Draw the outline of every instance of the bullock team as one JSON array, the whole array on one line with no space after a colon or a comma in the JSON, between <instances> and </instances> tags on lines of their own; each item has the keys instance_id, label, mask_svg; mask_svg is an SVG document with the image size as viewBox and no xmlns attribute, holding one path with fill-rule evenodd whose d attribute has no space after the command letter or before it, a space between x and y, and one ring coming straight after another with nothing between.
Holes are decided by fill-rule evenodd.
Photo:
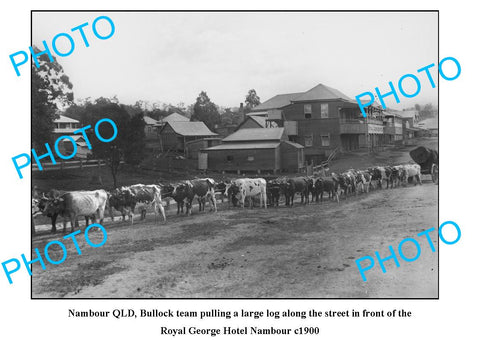
<instances>
[{"instance_id":1,"label":"bullock team","mask_svg":"<svg viewBox=\"0 0 480 340\"><path fill-rule=\"evenodd\" d=\"M342 195L346 199L350 194L368 193L371 188L392 188L402 185L407 185L409 179L413 180L415 184L421 184L421 179L420 166L416 164L401 165L380 167L373 167L366 170L357 170L351 169L345 172L339 174L333 173L329 176L322 176L318 175L289 178L279 178L268 180L266 188L269 205L275 206L279 206L279 199L281 195L285 195L285 205L292 206L296 194L300 194L301 201L304 205L310 202L323 202L323 196L326 192L329 198L339 202Z\"/></svg>"},{"instance_id":2,"label":"bullock team","mask_svg":"<svg viewBox=\"0 0 480 340\"><path fill-rule=\"evenodd\" d=\"M188 180L173 184L153 184L149 185L139 184L118 188L110 192L104 190L63 192L51 189L47 194L41 193L34 187L32 197L32 233L35 233L33 217L39 213L51 218L52 232L56 232L56 221L58 216L63 217L64 233L66 229L66 221L70 221L73 233L74 226L78 226L78 216L85 217L87 226L91 218L95 224L98 218L102 224L105 210L109 212L112 219L114 210L120 211L123 221L127 215L133 225L135 207L140 211L141 219L145 218L147 206L152 206L156 217L159 211L165 221L164 201L174 200L177 205L177 214L184 213L191 216L194 199L198 201L199 211L204 211L207 201L211 211L217 211L217 193L221 196L222 202L226 197L229 205L245 207L247 197L251 208L258 197L261 207L278 206L281 196L285 197L285 206L293 206L295 195L299 194L303 205L312 202L323 202L323 194L328 194L329 199L339 202L342 196L346 198L351 194L368 193L370 189L394 187L407 184L410 178L421 185L420 166L416 164L408 164L394 166L376 167L360 170L351 169L342 173L331 173L329 177L316 174L311 176L271 178L267 180L263 178L241 178L229 181L216 182L210 178Z\"/></svg>"}]
</instances>

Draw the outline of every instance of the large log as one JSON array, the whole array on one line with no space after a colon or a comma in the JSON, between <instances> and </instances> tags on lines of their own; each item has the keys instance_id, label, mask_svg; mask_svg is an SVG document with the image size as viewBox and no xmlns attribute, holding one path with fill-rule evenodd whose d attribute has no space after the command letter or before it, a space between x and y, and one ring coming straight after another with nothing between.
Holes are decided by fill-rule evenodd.
<instances>
[{"instance_id":1,"label":"large log","mask_svg":"<svg viewBox=\"0 0 480 340\"><path fill-rule=\"evenodd\" d=\"M416 163L420 165L428 163L430 164L434 163L438 164L438 152L434 150L421 146L410 151L409 153L411 157Z\"/></svg>"}]
</instances>

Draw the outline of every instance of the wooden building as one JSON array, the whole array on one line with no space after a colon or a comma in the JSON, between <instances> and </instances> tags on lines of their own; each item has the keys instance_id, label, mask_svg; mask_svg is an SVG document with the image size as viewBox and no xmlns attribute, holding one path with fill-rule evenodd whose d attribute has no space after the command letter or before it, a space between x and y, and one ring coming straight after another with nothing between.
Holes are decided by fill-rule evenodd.
<instances>
[{"instance_id":1,"label":"wooden building","mask_svg":"<svg viewBox=\"0 0 480 340\"><path fill-rule=\"evenodd\" d=\"M384 127L385 143L390 144L401 143L403 140L403 121L401 116L396 113L387 111L384 115Z\"/></svg>"},{"instance_id":2,"label":"wooden building","mask_svg":"<svg viewBox=\"0 0 480 340\"><path fill-rule=\"evenodd\" d=\"M191 120L190 119L178 113L174 112L167 116L162 118L158 121L156 125L158 129L162 128L166 123L173 122L188 122Z\"/></svg>"},{"instance_id":3,"label":"wooden building","mask_svg":"<svg viewBox=\"0 0 480 340\"><path fill-rule=\"evenodd\" d=\"M59 114L58 118L54 120L54 131L53 129L54 138L56 139L61 136L66 135L70 136L74 141L77 149L75 157L72 159L86 159L89 154L91 154L91 149L89 149L84 138L81 134L74 134L74 130L75 131L81 128L79 121ZM64 138L58 145L59 150L62 155L67 156L71 155L74 147L71 141Z\"/></svg>"},{"instance_id":4,"label":"wooden building","mask_svg":"<svg viewBox=\"0 0 480 340\"><path fill-rule=\"evenodd\" d=\"M255 107L254 112L267 112L266 126L276 125L285 128L289 140L305 147L305 157L308 162L317 163L324 159L337 148L343 151L349 151L364 148L376 147L385 143L384 119L383 110L377 103L366 108L367 118L363 117L359 108L358 103L341 92L325 85L320 84L303 93L293 93L278 95Z\"/></svg>"},{"instance_id":5,"label":"wooden building","mask_svg":"<svg viewBox=\"0 0 480 340\"><path fill-rule=\"evenodd\" d=\"M73 135L73 132L81 128L80 123L78 120L71 118L58 114L58 119L57 117L54 121L54 129L53 133L57 136L64 135Z\"/></svg>"},{"instance_id":6,"label":"wooden building","mask_svg":"<svg viewBox=\"0 0 480 340\"><path fill-rule=\"evenodd\" d=\"M222 144L204 149L203 152L206 156L206 165L209 170L224 171L229 171L270 172L289 171L296 172L303 168L304 164L303 146L293 142L289 142L284 128L244 128L223 139Z\"/></svg>"},{"instance_id":7,"label":"wooden building","mask_svg":"<svg viewBox=\"0 0 480 340\"><path fill-rule=\"evenodd\" d=\"M164 124L159 131L163 151L173 151L185 153L186 149L185 147L187 143L196 140L211 137L216 137L218 134L211 132L203 122L179 121L171 121Z\"/></svg>"},{"instance_id":8,"label":"wooden building","mask_svg":"<svg viewBox=\"0 0 480 340\"><path fill-rule=\"evenodd\" d=\"M158 135L157 132L156 126L159 122L148 116L144 116L143 119L145 123L144 132L145 130L145 136L146 140L150 140L152 139L157 140Z\"/></svg>"},{"instance_id":9,"label":"wooden building","mask_svg":"<svg viewBox=\"0 0 480 340\"><path fill-rule=\"evenodd\" d=\"M160 147L160 139L158 133L157 124L158 126L158 121L148 116L144 116L143 119L145 123L144 131L145 133L145 148L148 152L152 152L159 149Z\"/></svg>"},{"instance_id":10,"label":"wooden building","mask_svg":"<svg viewBox=\"0 0 480 340\"><path fill-rule=\"evenodd\" d=\"M208 137L206 138L198 139L190 141L186 143L185 152L185 156L189 159L198 159L198 154L201 150L221 144L221 137Z\"/></svg>"}]
</instances>

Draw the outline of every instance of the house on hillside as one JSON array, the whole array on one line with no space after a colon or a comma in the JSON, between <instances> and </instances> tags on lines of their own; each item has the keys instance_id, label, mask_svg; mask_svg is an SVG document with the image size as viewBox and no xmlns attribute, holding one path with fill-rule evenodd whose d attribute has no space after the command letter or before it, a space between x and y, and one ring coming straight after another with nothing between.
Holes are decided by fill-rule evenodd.
<instances>
[{"instance_id":1,"label":"house on hillside","mask_svg":"<svg viewBox=\"0 0 480 340\"><path fill-rule=\"evenodd\" d=\"M157 128L156 127L158 123L156 120L148 116L144 116L143 119L145 123L145 127L144 129L145 133L145 137L147 141L150 140L158 140Z\"/></svg>"},{"instance_id":2,"label":"house on hillside","mask_svg":"<svg viewBox=\"0 0 480 340\"><path fill-rule=\"evenodd\" d=\"M162 152L171 151L180 152L186 154L186 146L188 142L205 138L217 137L217 134L209 130L207 126L202 122L180 121L170 121L163 124L159 131Z\"/></svg>"},{"instance_id":3,"label":"house on hillside","mask_svg":"<svg viewBox=\"0 0 480 340\"><path fill-rule=\"evenodd\" d=\"M81 128L80 123L78 120L67 117L62 115L57 115L60 117L54 120L54 129L53 133L56 135L67 135L74 134L72 133L80 128Z\"/></svg>"},{"instance_id":4,"label":"house on hillside","mask_svg":"<svg viewBox=\"0 0 480 340\"><path fill-rule=\"evenodd\" d=\"M276 173L280 171L284 171L299 172L304 166L304 147L296 143L289 141L285 128L265 128L246 128L240 129L222 140L222 144L201 150L205 155L204 167L210 170L221 171L234 171L238 172L245 171L265 172L266 171Z\"/></svg>"},{"instance_id":5,"label":"house on hillside","mask_svg":"<svg viewBox=\"0 0 480 340\"><path fill-rule=\"evenodd\" d=\"M59 114L59 118L54 120L54 132L53 130L54 138L56 139L61 136L65 135L71 137L75 143L76 149L76 154L74 159L86 159L88 154L91 154L91 151L88 147L84 138L82 134L74 134L74 130L75 131L81 128L79 121ZM74 147L71 141L67 139L63 139L58 143L58 148L61 154L65 156L69 156L73 153Z\"/></svg>"}]
</instances>

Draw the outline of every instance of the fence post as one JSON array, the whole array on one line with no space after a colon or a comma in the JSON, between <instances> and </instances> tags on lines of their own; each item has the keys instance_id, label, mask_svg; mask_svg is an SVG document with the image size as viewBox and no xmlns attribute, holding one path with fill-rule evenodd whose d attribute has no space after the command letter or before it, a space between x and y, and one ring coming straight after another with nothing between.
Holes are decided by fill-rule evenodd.
<instances>
[{"instance_id":1,"label":"fence post","mask_svg":"<svg viewBox=\"0 0 480 340\"><path fill-rule=\"evenodd\" d=\"M64 168L64 161L61 161L60 164L60 169L63 170Z\"/></svg>"}]
</instances>

